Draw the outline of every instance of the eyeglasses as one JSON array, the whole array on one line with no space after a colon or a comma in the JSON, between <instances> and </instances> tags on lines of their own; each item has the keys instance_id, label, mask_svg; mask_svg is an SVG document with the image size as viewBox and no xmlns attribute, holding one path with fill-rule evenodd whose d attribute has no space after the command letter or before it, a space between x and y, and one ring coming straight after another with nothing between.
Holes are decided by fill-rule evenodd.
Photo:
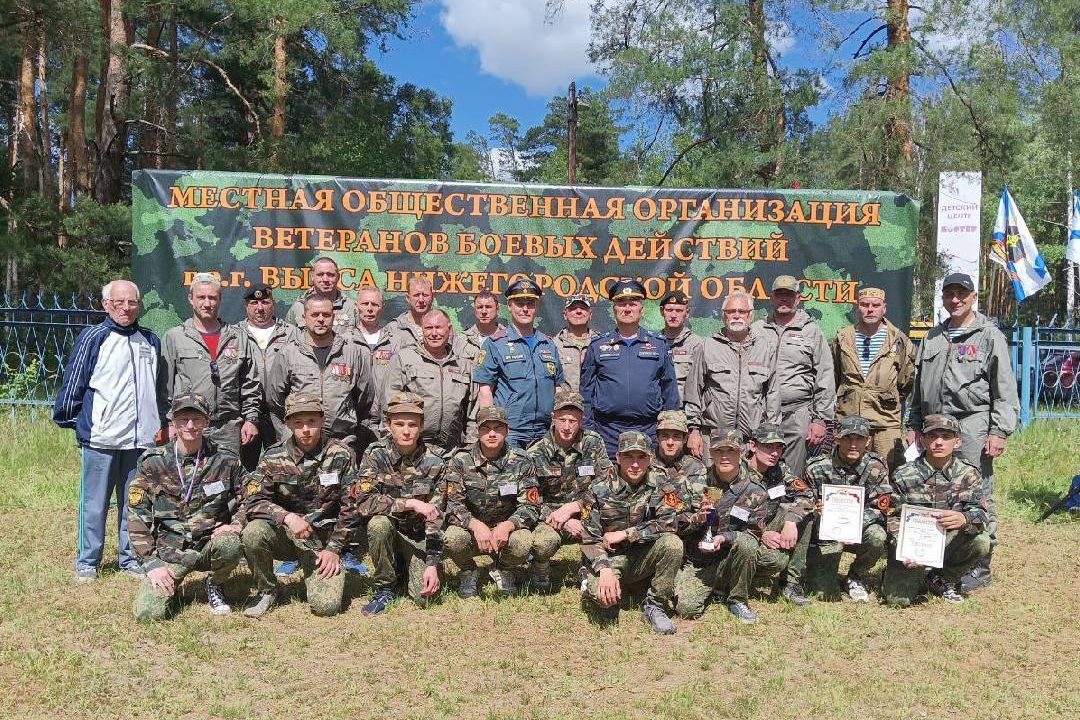
<instances>
[{"instance_id":1,"label":"eyeglasses","mask_svg":"<svg viewBox=\"0 0 1080 720\"><path fill-rule=\"evenodd\" d=\"M754 311L747 309L724 309L723 312L726 315L750 315Z\"/></svg>"},{"instance_id":2,"label":"eyeglasses","mask_svg":"<svg viewBox=\"0 0 1080 720\"><path fill-rule=\"evenodd\" d=\"M215 386L220 386L220 377L218 364L216 360L210 362L210 368L211 380Z\"/></svg>"},{"instance_id":3,"label":"eyeglasses","mask_svg":"<svg viewBox=\"0 0 1080 720\"><path fill-rule=\"evenodd\" d=\"M139 306L140 302L139 300L119 300L105 299L108 303L115 307L126 308L134 308Z\"/></svg>"}]
</instances>

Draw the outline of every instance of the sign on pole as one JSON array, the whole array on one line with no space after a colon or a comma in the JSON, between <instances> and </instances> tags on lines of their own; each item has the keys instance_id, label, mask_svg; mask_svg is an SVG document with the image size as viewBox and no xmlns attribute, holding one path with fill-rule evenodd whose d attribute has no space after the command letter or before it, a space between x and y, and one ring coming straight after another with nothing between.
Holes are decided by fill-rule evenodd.
<instances>
[{"instance_id":1,"label":"sign on pole","mask_svg":"<svg viewBox=\"0 0 1080 720\"><path fill-rule=\"evenodd\" d=\"M966 273L972 277L975 287L979 287L981 243L980 238L981 172L941 172L939 176L938 210L937 215L937 247L938 257L945 265L943 277L956 272ZM935 281L934 308L934 322L942 322L947 316L941 305L941 277Z\"/></svg>"}]
</instances>

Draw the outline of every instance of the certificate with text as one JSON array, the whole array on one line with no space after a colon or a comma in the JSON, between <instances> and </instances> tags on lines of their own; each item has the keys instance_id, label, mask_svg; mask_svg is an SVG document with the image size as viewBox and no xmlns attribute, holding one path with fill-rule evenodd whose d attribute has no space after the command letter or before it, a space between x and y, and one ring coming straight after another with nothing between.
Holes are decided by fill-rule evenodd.
<instances>
[{"instance_id":1,"label":"certificate with text","mask_svg":"<svg viewBox=\"0 0 1080 720\"><path fill-rule=\"evenodd\" d=\"M896 549L896 561L911 561L920 565L935 568L942 568L943 564L947 533L939 526L935 517L938 511L932 508L904 504L901 508L899 530Z\"/></svg>"},{"instance_id":2,"label":"certificate with text","mask_svg":"<svg viewBox=\"0 0 1080 720\"><path fill-rule=\"evenodd\" d=\"M822 512L819 521L818 539L822 541L835 541L847 544L858 544L862 542L863 524L863 513L865 498L865 488L861 486L851 486L823 484L821 488Z\"/></svg>"}]
</instances>

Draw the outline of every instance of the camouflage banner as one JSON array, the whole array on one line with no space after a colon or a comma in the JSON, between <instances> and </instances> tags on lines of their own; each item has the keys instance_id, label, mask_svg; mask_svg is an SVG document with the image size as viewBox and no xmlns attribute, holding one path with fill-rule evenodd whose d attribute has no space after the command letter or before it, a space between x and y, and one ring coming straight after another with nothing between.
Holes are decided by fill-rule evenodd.
<instances>
[{"instance_id":1,"label":"camouflage banner","mask_svg":"<svg viewBox=\"0 0 1080 720\"><path fill-rule=\"evenodd\" d=\"M720 329L720 301L736 289L752 292L763 315L770 282L785 273L803 280L805 306L830 336L847 321L860 284L881 287L888 293L888 317L905 331L909 325L918 204L895 193L818 190L761 191L576 187L335 178L194 171L138 171L133 178L134 279L145 292L146 325L161 331L191 315L186 286L195 271L218 272L223 284L222 318L231 322L243 318L242 290L260 281L274 287L280 318L294 299L310 286L310 262L321 254L335 258L342 270L340 289L353 298L359 288L375 285L386 291L386 320L406 310L404 291L410 275L430 278L438 301L463 328L472 323L470 296L487 288L499 295L516 275L530 274L546 291L537 323L552 334L562 326L562 300L573 293L601 297L618 277L639 276L651 301L676 288L692 296L693 328L701 335ZM594 327L612 326L609 306L602 302L594 312ZM645 325L663 327L656 302L646 303Z\"/></svg>"}]
</instances>

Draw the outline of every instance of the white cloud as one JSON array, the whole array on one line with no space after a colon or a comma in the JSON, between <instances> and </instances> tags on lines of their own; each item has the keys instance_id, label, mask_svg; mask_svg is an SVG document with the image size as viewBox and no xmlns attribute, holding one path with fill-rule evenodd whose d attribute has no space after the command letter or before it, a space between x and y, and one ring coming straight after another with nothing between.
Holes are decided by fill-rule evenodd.
<instances>
[{"instance_id":1,"label":"white cloud","mask_svg":"<svg viewBox=\"0 0 1080 720\"><path fill-rule=\"evenodd\" d=\"M579 77L595 75L595 69L588 61L586 51L590 35L589 0L565 0L562 10L551 24L545 23L545 0L442 0L443 10L441 17L444 28L459 47L473 48L478 53L482 70L491 75L518 85L531 95L545 96L564 91L569 82Z\"/></svg>"},{"instance_id":2,"label":"white cloud","mask_svg":"<svg viewBox=\"0 0 1080 720\"><path fill-rule=\"evenodd\" d=\"M787 22L781 21L769 21L766 28L765 34L766 40L776 56L781 56L796 45L796 40L795 34L791 26Z\"/></svg>"}]
</instances>

